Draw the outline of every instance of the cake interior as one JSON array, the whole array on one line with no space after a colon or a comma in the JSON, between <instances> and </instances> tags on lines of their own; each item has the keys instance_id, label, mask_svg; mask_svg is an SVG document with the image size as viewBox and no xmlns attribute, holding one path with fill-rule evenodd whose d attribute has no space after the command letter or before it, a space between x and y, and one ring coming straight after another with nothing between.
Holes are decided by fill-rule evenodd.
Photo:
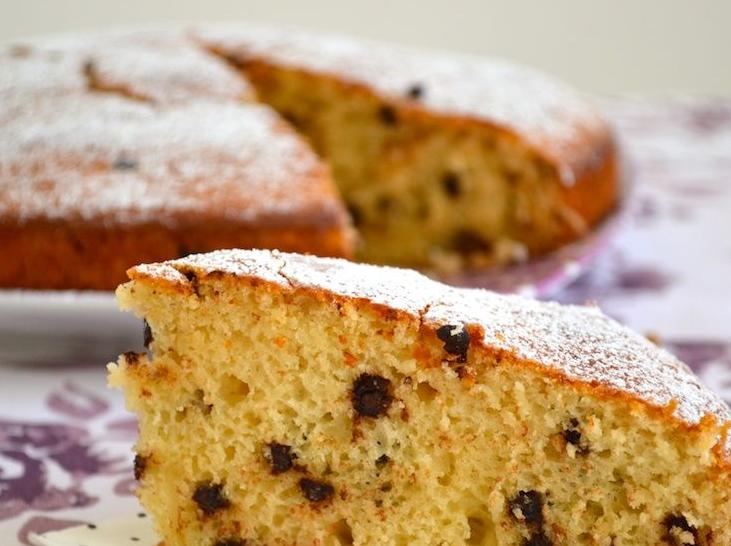
<instances>
[{"instance_id":1,"label":"cake interior","mask_svg":"<svg viewBox=\"0 0 731 546\"><path fill-rule=\"evenodd\" d=\"M522 261L532 254L541 254L586 231L585 219L559 200L560 185L556 171L515 137L488 125L450 120L417 109L420 98L430 90L417 82L404 92L404 101L386 101L364 88L323 75L257 61L237 64L255 87L260 100L274 108L308 138L316 151L327 160L362 239L357 258L366 262L432 268L442 272Z\"/></svg>"},{"instance_id":2,"label":"cake interior","mask_svg":"<svg viewBox=\"0 0 731 546\"><path fill-rule=\"evenodd\" d=\"M139 415L141 432L135 463L142 503L151 513L167 546L279 545L583 545L628 546L668 544L672 546L731 544L729 488L720 484L709 450L717 438L707 432L674 428L641 405L613 398L605 399L548 378L534 369L473 349L462 363L445 353L445 343L417 319L406 319L351 301L332 301L305 291L282 292L260 282L191 275L197 294L186 295L143 282L128 283L118 293L122 304L148 320L152 357L128 354L111 371L111 383L124 388L129 407Z\"/></svg>"}]
</instances>

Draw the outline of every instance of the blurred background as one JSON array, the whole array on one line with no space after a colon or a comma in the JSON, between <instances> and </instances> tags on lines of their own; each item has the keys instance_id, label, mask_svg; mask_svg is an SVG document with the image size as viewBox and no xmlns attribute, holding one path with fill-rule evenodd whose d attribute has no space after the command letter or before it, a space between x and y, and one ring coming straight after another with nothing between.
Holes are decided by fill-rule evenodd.
<instances>
[{"instance_id":1,"label":"blurred background","mask_svg":"<svg viewBox=\"0 0 731 546\"><path fill-rule=\"evenodd\" d=\"M570 0L536 1L443 0L350 2L339 0L128 0L112 2L105 0L0 0L0 40L4 41L41 33L134 24L149 21L220 21L247 20L291 24L317 29L330 29L409 44L424 45L506 57L535 66L559 76L585 90L613 94L639 94L694 93L713 96L731 96L731 30L731 0L640 0L594 1Z\"/></svg>"}]
</instances>

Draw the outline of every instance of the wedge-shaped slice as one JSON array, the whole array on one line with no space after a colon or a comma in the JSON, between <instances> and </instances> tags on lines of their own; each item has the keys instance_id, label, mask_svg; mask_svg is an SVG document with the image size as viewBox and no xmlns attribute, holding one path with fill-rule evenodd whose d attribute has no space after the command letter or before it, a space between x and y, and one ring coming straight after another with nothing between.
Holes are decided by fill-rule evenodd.
<instances>
[{"instance_id":1,"label":"wedge-shaped slice","mask_svg":"<svg viewBox=\"0 0 731 546\"><path fill-rule=\"evenodd\" d=\"M280 545L674 545L731 545L729 409L669 354L589 307L566 307L479 291L449 288L409 271L263 251L223 251L130 270L132 281L117 290L122 306L145 318L150 355L126 353L111 369L111 384L124 388L129 407L139 415L141 432L135 462L141 501L150 512L167 546Z\"/></svg>"}]
</instances>

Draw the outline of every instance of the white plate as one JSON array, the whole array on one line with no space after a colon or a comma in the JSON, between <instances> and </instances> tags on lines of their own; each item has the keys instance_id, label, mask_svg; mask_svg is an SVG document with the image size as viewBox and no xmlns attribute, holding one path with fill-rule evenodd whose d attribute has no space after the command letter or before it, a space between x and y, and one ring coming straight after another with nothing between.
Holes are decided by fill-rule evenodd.
<instances>
[{"instance_id":1,"label":"white plate","mask_svg":"<svg viewBox=\"0 0 731 546\"><path fill-rule=\"evenodd\" d=\"M113 292L105 292L14 290L0 290L0 363L14 365L78 364L103 363L115 359L120 352L142 349L142 322L130 314L118 311Z\"/></svg>"}]
</instances>

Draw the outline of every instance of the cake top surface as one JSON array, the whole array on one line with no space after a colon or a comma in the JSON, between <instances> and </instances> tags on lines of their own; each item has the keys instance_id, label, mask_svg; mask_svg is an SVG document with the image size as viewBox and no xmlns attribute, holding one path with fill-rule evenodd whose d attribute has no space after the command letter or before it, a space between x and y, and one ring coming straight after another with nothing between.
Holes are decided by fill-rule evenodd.
<instances>
[{"instance_id":1,"label":"cake top surface","mask_svg":"<svg viewBox=\"0 0 731 546\"><path fill-rule=\"evenodd\" d=\"M142 265L129 271L132 279L154 278L173 283L188 283L181 271L193 269L201 273L222 272L235 278L256 278L277 284L286 289L310 289L348 298L357 298L409 314L436 328L445 324L476 325L485 332L481 344L534 362L571 380L624 393L652 407L671 408L676 418L691 425L699 424L705 415L715 416L720 423L731 422L731 411L726 404L704 386L687 366L663 349L604 315L597 307L570 306L541 302L517 296L506 296L483 290L454 288L437 282L411 270L352 263L344 260L312 257L269 251L229 250L191 256L170 262Z\"/></svg>"},{"instance_id":2,"label":"cake top surface","mask_svg":"<svg viewBox=\"0 0 731 546\"><path fill-rule=\"evenodd\" d=\"M478 120L504 128L517 134L543 155L557 163L563 180L571 182L584 162L592 160L588 151L606 142L608 132L607 125L585 97L552 77L533 69L498 59L413 48L324 33L316 33L293 29L258 26L228 26L220 25L194 29L192 33L204 43L240 62L250 59L261 59L272 63L334 76L370 89L389 99L419 106L444 115Z\"/></svg>"},{"instance_id":3,"label":"cake top surface","mask_svg":"<svg viewBox=\"0 0 731 546\"><path fill-rule=\"evenodd\" d=\"M344 221L345 215L327 170L302 139L268 107L247 101L253 96L249 85L222 61L173 33L132 32L54 38L0 48L0 216L24 221L65 219L92 220L108 225L153 221L176 225L209 217L261 224L304 223Z\"/></svg>"}]
</instances>

